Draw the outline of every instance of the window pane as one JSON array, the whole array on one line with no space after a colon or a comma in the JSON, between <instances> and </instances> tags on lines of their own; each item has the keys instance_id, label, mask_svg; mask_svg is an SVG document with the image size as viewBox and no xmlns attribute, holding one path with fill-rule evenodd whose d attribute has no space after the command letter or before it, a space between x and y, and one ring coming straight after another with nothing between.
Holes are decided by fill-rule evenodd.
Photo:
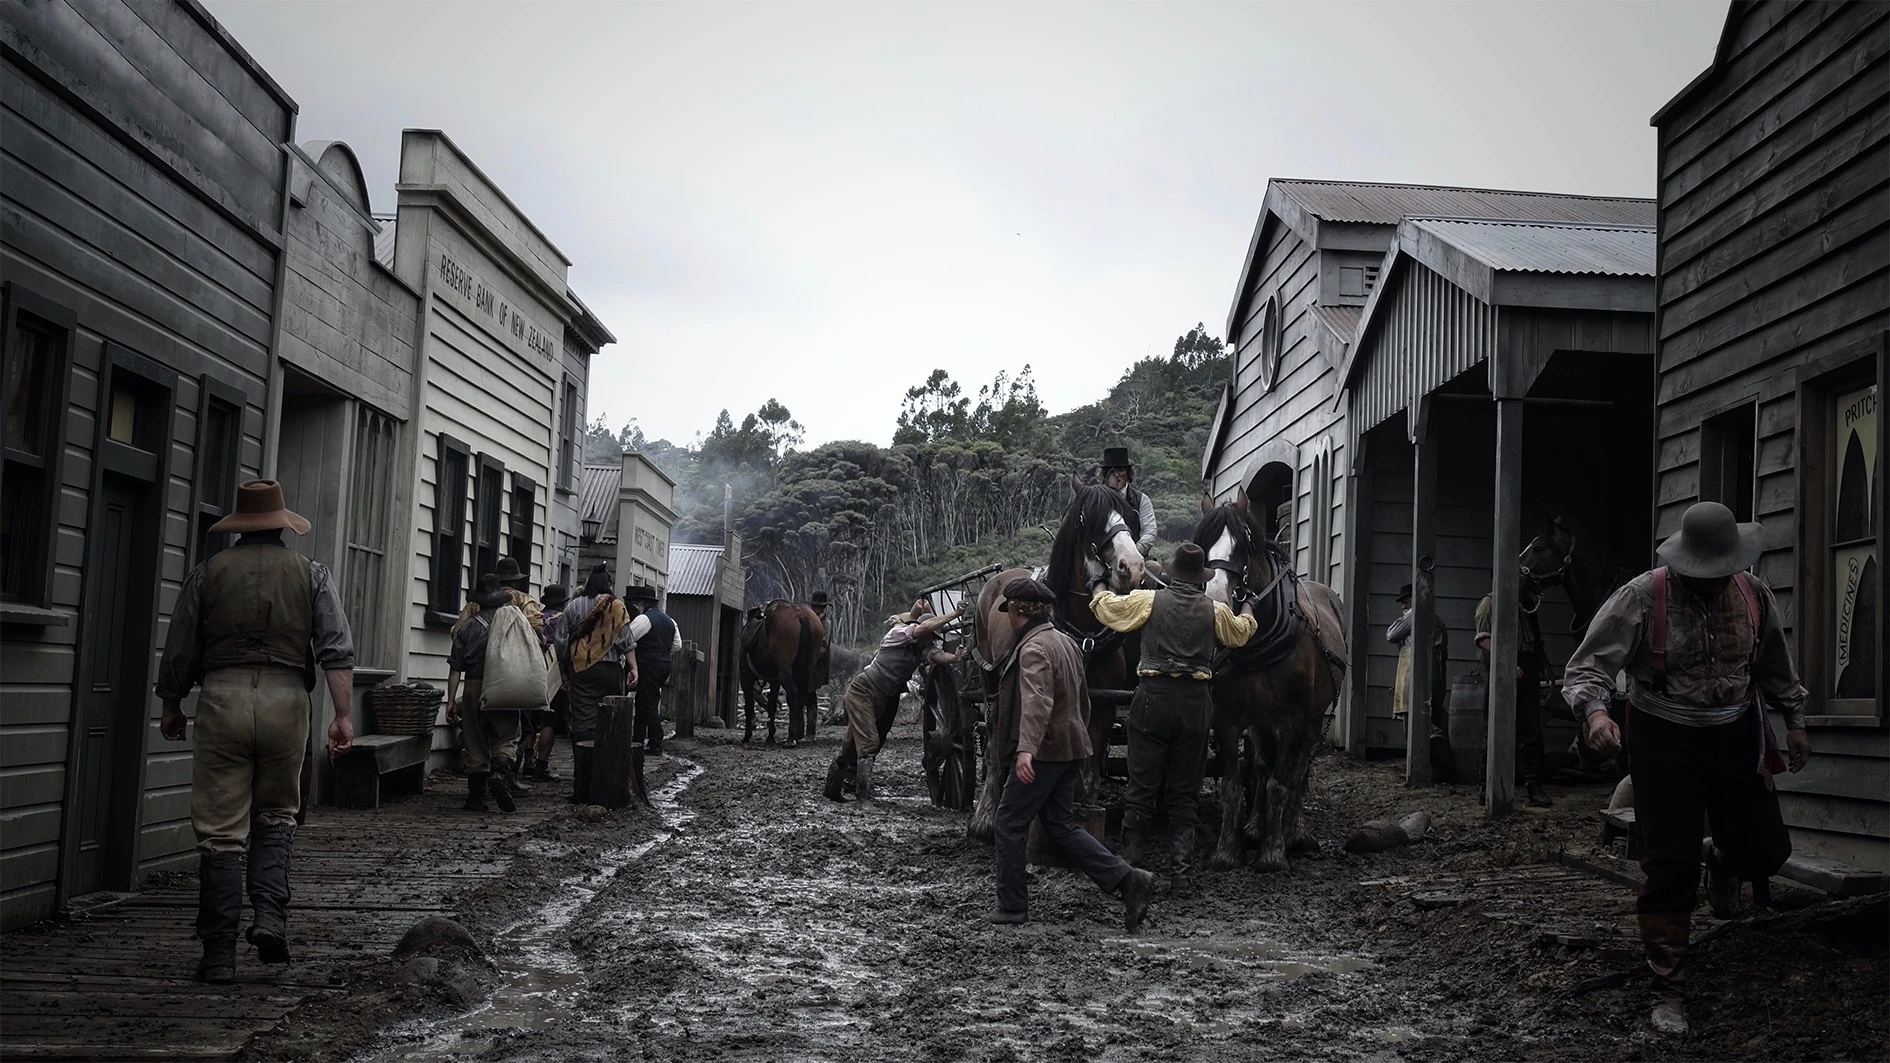
<instances>
[{"instance_id":1,"label":"window pane","mask_svg":"<svg viewBox=\"0 0 1890 1063\"><path fill-rule=\"evenodd\" d=\"M1834 698L1876 698L1876 679L1881 642L1882 603L1877 600L1880 565L1880 515L1875 511L1876 481L1884 472L1876 466L1881 425L1875 385L1834 396L1830 412L1832 432L1832 467L1836 472L1832 521L1832 564L1834 605L1833 674Z\"/></svg>"},{"instance_id":2,"label":"window pane","mask_svg":"<svg viewBox=\"0 0 1890 1063\"><path fill-rule=\"evenodd\" d=\"M7 446L38 455L46 454L43 427L46 423L45 413L49 403L47 391L54 373L53 361L57 351L57 337L54 333L37 328L22 320L17 325L8 359L7 403L5 441Z\"/></svg>"},{"instance_id":3,"label":"window pane","mask_svg":"<svg viewBox=\"0 0 1890 1063\"><path fill-rule=\"evenodd\" d=\"M109 406L108 436L111 440L129 445L136 444L137 394L131 387L120 385L113 388Z\"/></svg>"},{"instance_id":4,"label":"window pane","mask_svg":"<svg viewBox=\"0 0 1890 1063\"><path fill-rule=\"evenodd\" d=\"M208 407L203 433L203 446L199 458L199 479L205 503L219 507L234 505L234 445L237 417L235 409L221 403L213 402Z\"/></svg>"}]
</instances>

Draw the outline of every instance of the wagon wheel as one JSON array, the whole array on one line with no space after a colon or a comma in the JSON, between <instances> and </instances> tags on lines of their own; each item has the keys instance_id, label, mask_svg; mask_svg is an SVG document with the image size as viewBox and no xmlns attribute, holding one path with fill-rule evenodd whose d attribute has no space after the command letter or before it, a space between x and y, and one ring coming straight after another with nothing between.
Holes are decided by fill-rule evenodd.
<instances>
[{"instance_id":1,"label":"wagon wheel","mask_svg":"<svg viewBox=\"0 0 1890 1063\"><path fill-rule=\"evenodd\" d=\"M933 668L924 689L923 725L924 731L924 750L922 761L931 800L937 806L961 811L970 808L977 789L977 756L974 727L976 715L968 715L959 693L957 677L949 668Z\"/></svg>"}]
</instances>

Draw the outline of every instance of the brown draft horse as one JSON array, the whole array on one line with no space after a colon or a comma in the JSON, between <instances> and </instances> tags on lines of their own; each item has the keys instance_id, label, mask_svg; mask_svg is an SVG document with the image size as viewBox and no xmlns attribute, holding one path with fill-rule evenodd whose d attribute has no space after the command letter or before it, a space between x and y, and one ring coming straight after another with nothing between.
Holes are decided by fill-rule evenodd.
<instances>
[{"instance_id":1,"label":"brown draft horse","mask_svg":"<svg viewBox=\"0 0 1890 1063\"><path fill-rule=\"evenodd\" d=\"M1213 573L1208 596L1232 604L1243 598L1253 598L1257 631L1246 647L1233 651L1214 681L1214 749L1220 771L1221 827L1211 866L1223 870L1239 865L1243 838L1260 849L1256 867L1267 871L1286 870L1288 851L1317 847L1303 823L1303 801L1309 782L1311 759L1322 736L1325 711L1336 702L1347 662L1341 597L1328 586L1298 578L1282 548L1269 541L1243 490L1234 502L1216 507L1204 496L1195 542L1206 552ZM1253 761L1252 793L1245 792L1239 763L1242 738Z\"/></svg>"},{"instance_id":2,"label":"brown draft horse","mask_svg":"<svg viewBox=\"0 0 1890 1063\"><path fill-rule=\"evenodd\" d=\"M1128 669L1122 640L1100 624L1089 609L1090 582L1107 577L1112 590L1124 594L1140 585L1145 562L1134 543L1139 533L1139 517L1122 494L1102 485L1085 485L1072 477L1073 498L1055 538L1044 582L1061 593L1054 615L1056 625L1084 645L1088 683L1092 689L1121 689L1127 685ZM999 668L1012 651L1014 633L1007 614L999 612L1003 587L1013 579L1033 575L1029 568L1013 568L994 575L984 585L975 608L976 657L984 669L985 691L995 713ZM1010 765L996 763L990 755L998 736L994 726L987 744L982 787L967 827L970 838L989 843L994 837L996 805ZM1106 756L1108 733L1116 712L1113 705L1091 706L1089 725L1092 748Z\"/></svg>"},{"instance_id":3,"label":"brown draft horse","mask_svg":"<svg viewBox=\"0 0 1890 1063\"><path fill-rule=\"evenodd\" d=\"M813 737L817 714L816 691L827 682L828 636L823 620L807 605L776 598L763 607L761 621L751 644L743 647L741 663L746 711L744 742L752 740L755 726L753 690L764 682L785 693L788 704L788 747L795 747L803 737ZM778 699L771 690L768 699L768 744L775 743Z\"/></svg>"}]
</instances>

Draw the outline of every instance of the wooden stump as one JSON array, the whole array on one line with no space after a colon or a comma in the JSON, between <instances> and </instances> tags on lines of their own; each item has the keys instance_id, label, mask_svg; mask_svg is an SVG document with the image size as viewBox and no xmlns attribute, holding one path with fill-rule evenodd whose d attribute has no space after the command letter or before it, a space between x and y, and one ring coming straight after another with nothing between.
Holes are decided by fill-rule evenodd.
<instances>
[{"instance_id":1,"label":"wooden stump","mask_svg":"<svg viewBox=\"0 0 1890 1063\"><path fill-rule=\"evenodd\" d=\"M603 698L600 706L595 745L591 758L587 790L590 802L611 809L623 808L631 803L633 766L632 759L632 738L635 707L634 696L610 696Z\"/></svg>"}]
</instances>

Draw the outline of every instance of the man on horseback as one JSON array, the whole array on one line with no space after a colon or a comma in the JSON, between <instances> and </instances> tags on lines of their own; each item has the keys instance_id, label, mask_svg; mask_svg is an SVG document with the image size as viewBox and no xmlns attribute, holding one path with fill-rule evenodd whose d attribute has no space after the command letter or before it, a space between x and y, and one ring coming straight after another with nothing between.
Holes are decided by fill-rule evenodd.
<instances>
[{"instance_id":1,"label":"man on horseback","mask_svg":"<svg viewBox=\"0 0 1890 1063\"><path fill-rule=\"evenodd\" d=\"M1125 793L1124 856L1133 864L1141 865L1158 794L1164 795L1171 833L1171 862L1175 889L1185 888L1190 880L1199 791L1205 774L1208 735L1213 709L1210 688L1217 647L1243 647L1257 630L1249 600L1238 614L1202 593L1208 577L1204 550L1192 542L1177 546L1166 589L1113 594L1100 584L1093 586L1090 607L1098 621L1117 632L1143 631L1138 683L1129 711L1128 785Z\"/></svg>"},{"instance_id":2,"label":"man on horseback","mask_svg":"<svg viewBox=\"0 0 1890 1063\"><path fill-rule=\"evenodd\" d=\"M1617 672L1626 669L1629 689L1630 762L1645 881L1637 901L1640 929L1654 987L1653 1025L1663 1034L1685 1034L1684 967L1702 857L1702 822L1711 827L1712 845L1706 854L1708 897L1715 914L1729 919L1736 909L1741 879L1755 882L1755 895L1791 854L1791 841L1781 815L1772 777L1780 770L1801 771L1811 752L1803 711L1809 696L1798 677L1775 599L1764 583L1747 572L1763 551L1761 524L1740 522L1718 502L1701 502L1687 510L1680 530L1659 547L1664 566L1639 576L1615 592L1598 612L1566 670L1565 698L1585 719L1585 739L1604 755L1620 748L1620 730L1607 711ZM1789 764L1780 755L1763 709L1768 705L1785 715Z\"/></svg>"},{"instance_id":3,"label":"man on horseback","mask_svg":"<svg viewBox=\"0 0 1890 1063\"><path fill-rule=\"evenodd\" d=\"M872 660L849 684L844 696L848 733L828 772L824 792L829 799L841 802L847 769L853 766L857 801L873 802L871 776L881 737L877 721L879 709L887 699L896 699L921 664L947 664L956 662L960 655L943 651L937 646L938 632L965 610L962 603L949 614L929 616L930 603L922 597L905 613L895 615Z\"/></svg>"},{"instance_id":4,"label":"man on horseback","mask_svg":"<svg viewBox=\"0 0 1890 1063\"><path fill-rule=\"evenodd\" d=\"M1145 556L1155 543L1157 534L1157 521L1152 500L1134 484L1135 466L1125 446L1106 447L1099 465L1099 482L1123 494L1138 514L1139 531L1135 543L1137 550Z\"/></svg>"},{"instance_id":5,"label":"man on horseback","mask_svg":"<svg viewBox=\"0 0 1890 1063\"><path fill-rule=\"evenodd\" d=\"M997 924L1027 923L1026 842L1030 823L1041 820L1045 837L1072 859L1101 889L1124 900L1126 930L1138 930L1154 886L1154 876L1116 856L1077 823L1074 810L1084 762L1091 756L1084 660L1080 646L1049 621L1056 595L1044 582L1021 576L1003 586L1005 600L996 607L1009 615L1017 640L1000 677L998 708L993 746L994 765L1010 765L999 803L995 833L997 906L987 920Z\"/></svg>"}]
</instances>

